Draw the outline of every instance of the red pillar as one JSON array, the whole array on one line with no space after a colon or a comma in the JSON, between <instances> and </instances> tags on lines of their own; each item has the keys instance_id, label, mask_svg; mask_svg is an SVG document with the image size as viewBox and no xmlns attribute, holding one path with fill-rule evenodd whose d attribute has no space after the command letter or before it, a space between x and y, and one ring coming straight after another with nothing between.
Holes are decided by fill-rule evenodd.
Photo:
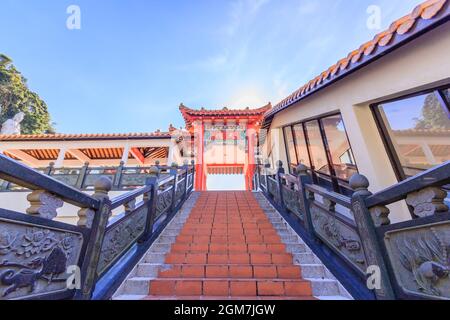
<instances>
[{"instance_id":1,"label":"red pillar","mask_svg":"<svg viewBox=\"0 0 450 320\"><path fill-rule=\"evenodd\" d=\"M204 166L204 125L202 121L201 124L194 124L194 130L195 134L194 135L195 139L194 143L196 144L196 166L195 189L197 191L206 191L206 185L205 183L206 179L206 174Z\"/></svg>"},{"instance_id":2,"label":"red pillar","mask_svg":"<svg viewBox=\"0 0 450 320\"><path fill-rule=\"evenodd\" d=\"M248 161L246 176L245 181L246 179L246 190L248 191L252 191L253 189L253 177L256 168L255 163L255 141L256 130L254 125L247 125L246 136L247 136L248 146L247 162Z\"/></svg>"}]
</instances>

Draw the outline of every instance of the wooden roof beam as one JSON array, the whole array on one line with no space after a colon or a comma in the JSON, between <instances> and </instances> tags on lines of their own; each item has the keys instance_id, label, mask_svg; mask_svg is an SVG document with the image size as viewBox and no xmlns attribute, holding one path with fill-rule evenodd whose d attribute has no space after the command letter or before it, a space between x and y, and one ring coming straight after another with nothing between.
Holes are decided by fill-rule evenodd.
<instances>
[{"instance_id":1,"label":"wooden roof beam","mask_svg":"<svg viewBox=\"0 0 450 320\"><path fill-rule=\"evenodd\" d=\"M8 150L4 150L13 156L19 159L25 163L26 164L32 167L39 167L42 162L42 161L39 160L20 150L14 149L10 149Z\"/></svg>"},{"instance_id":2,"label":"wooden roof beam","mask_svg":"<svg viewBox=\"0 0 450 320\"><path fill-rule=\"evenodd\" d=\"M131 147L130 152L135 159L141 164L139 165L144 165L145 161L145 157L144 156L138 148L132 148Z\"/></svg>"},{"instance_id":3,"label":"wooden roof beam","mask_svg":"<svg viewBox=\"0 0 450 320\"><path fill-rule=\"evenodd\" d=\"M83 163L90 162L91 160L88 156L81 151L77 149L70 149L66 151L74 157Z\"/></svg>"}]
</instances>

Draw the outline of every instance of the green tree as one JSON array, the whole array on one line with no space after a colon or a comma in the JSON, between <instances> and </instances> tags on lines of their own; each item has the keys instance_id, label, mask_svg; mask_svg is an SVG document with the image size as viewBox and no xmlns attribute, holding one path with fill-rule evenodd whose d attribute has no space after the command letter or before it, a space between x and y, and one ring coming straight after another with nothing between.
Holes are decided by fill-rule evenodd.
<instances>
[{"instance_id":1,"label":"green tree","mask_svg":"<svg viewBox=\"0 0 450 320\"><path fill-rule=\"evenodd\" d=\"M27 85L27 81L15 67L10 58L0 53L0 125L8 119L12 118L16 114L20 112L24 112L25 116L21 126L21 134L30 134L53 133L54 131L46 103L36 93L31 91Z\"/></svg>"},{"instance_id":2,"label":"green tree","mask_svg":"<svg viewBox=\"0 0 450 320\"><path fill-rule=\"evenodd\" d=\"M422 116L420 119L416 119L416 129L425 130L450 129L450 122L448 116L444 110L440 102L437 98L433 92L425 98L424 105L422 109Z\"/></svg>"}]
</instances>

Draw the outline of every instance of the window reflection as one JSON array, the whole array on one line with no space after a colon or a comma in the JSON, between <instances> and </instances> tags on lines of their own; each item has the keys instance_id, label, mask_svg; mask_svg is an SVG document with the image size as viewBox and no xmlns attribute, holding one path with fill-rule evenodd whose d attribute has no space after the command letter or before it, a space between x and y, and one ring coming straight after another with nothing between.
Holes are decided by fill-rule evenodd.
<instances>
[{"instance_id":1,"label":"window reflection","mask_svg":"<svg viewBox=\"0 0 450 320\"><path fill-rule=\"evenodd\" d=\"M344 180L349 180L353 174L357 173L357 169L351 148L347 136L341 115L336 115L321 119L332 160L332 165L337 177Z\"/></svg>"},{"instance_id":2,"label":"window reflection","mask_svg":"<svg viewBox=\"0 0 450 320\"><path fill-rule=\"evenodd\" d=\"M294 140L292 132L291 127L285 127L284 130L286 145L288 152L289 159L288 159L290 166L291 169L297 166L297 160L295 150Z\"/></svg>"},{"instance_id":3,"label":"window reflection","mask_svg":"<svg viewBox=\"0 0 450 320\"><path fill-rule=\"evenodd\" d=\"M296 146L297 157L299 164L302 164L310 168L311 167L308 154L307 146L302 124L297 125L293 126L294 133Z\"/></svg>"},{"instance_id":4,"label":"window reflection","mask_svg":"<svg viewBox=\"0 0 450 320\"><path fill-rule=\"evenodd\" d=\"M394 150L400 162L405 176L410 177L450 159L450 120L445 108L434 93L424 95L418 96L380 105L379 110ZM446 93L448 96L448 89Z\"/></svg>"},{"instance_id":5,"label":"window reflection","mask_svg":"<svg viewBox=\"0 0 450 320\"><path fill-rule=\"evenodd\" d=\"M446 89L445 91L444 89L444 94L447 99L447 100L449 103L450 105L450 89Z\"/></svg>"},{"instance_id":6,"label":"window reflection","mask_svg":"<svg viewBox=\"0 0 450 320\"><path fill-rule=\"evenodd\" d=\"M312 165L313 170L330 175L330 172L321 134L318 120L314 120L306 123L306 127L309 144L309 148L311 157Z\"/></svg>"}]
</instances>

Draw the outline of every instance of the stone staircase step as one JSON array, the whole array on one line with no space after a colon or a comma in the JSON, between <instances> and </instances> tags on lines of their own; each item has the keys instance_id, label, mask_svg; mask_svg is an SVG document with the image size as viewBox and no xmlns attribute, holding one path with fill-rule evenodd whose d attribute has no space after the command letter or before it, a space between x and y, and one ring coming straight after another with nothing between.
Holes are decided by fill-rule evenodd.
<instances>
[{"instance_id":1,"label":"stone staircase step","mask_svg":"<svg viewBox=\"0 0 450 320\"><path fill-rule=\"evenodd\" d=\"M159 279L150 281L150 295L181 296L191 296L195 295L202 296L287 296L312 297L312 289L309 281L301 280L289 280L287 281L274 279L268 280L241 279L237 280L207 279L192 279L175 278L171 279Z\"/></svg>"},{"instance_id":2,"label":"stone staircase step","mask_svg":"<svg viewBox=\"0 0 450 320\"><path fill-rule=\"evenodd\" d=\"M196 194L189 199L132 272L115 295L114 300L136 300L140 299L155 300L183 299L196 300L246 300L281 299L285 300L322 299L346 300L352 298L302 240L262 195L242 192L207 193Z\"/></svg>"},{"instance_id":3,"label":"stone staircase step","mask_svg":"<svg viewBox=\"0 0 450 320\"><path fill-rule=\"evenodd\" d=\"M277 296L182 296L178 297L174 296L148 296L141 300L187 300L191 301L200 300L213 300L224 301L228 300L237 301L264 301L277 300L290 301L294 300L298 301L317 300L317 298L311 297L299 297Z\"/></svg>"}]
</instances>

